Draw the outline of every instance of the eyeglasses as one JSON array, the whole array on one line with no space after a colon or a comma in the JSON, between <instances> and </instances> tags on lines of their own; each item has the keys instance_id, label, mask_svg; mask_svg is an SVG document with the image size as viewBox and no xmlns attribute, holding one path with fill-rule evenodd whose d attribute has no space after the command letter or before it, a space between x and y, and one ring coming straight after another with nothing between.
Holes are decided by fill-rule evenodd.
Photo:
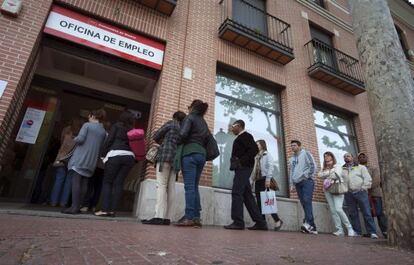
<instances>
[{"instance_id":1,"label":"eyeglasses","mask_svg":"<svg viewBox=\"0 0 414 265\"><path fill-rule=\"evenodd\" d=\"M240 124L236 124L238 123L234 124L232 126L234 129L236 126L240 126Z\"/></svg>"}]
</instances>

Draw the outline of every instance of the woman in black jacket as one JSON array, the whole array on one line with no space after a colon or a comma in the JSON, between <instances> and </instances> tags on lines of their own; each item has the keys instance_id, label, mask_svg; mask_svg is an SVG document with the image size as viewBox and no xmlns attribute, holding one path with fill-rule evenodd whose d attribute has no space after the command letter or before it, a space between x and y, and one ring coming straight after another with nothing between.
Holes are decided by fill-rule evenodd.
<instances>
[{"instance_id":1,"label":"woman in black jacket","mask_svg":"<svg viewBox=\"0 0 414 265\"><path fill-rule=\"evenodd\" d=\"M97 216L114 216L122 193L123 183L125 179L135 162L135 157L130 148L127 132L133 128L133 115L129 112L124 111L120 116L118 121L112 126L109 134L105 142L103 151L105 167L104 168L104 175L102 193L102 209L94 214Z\"/></svg>"},{"instance_id":2,"label":"woman in black jacket","mask_svg":"<svg viewBox=\"0 0 414 265\"><path fill-rule=\"evenodd\" d=\"M178 162L175 163L176 167L181 167L184 181L185 197L185 214L176 224L177 226L196 227L201 227L200 213L201 209L199 190L199 180L206 161L206 151L205 146L209 131L208 126L204 118L204 116L208 108L208 104L200 100L194 100L189 107L189 115L187 115L182 124L180 131L180 141L182 145L177 151L177 156Z\"/></svg>"}]
</instances>

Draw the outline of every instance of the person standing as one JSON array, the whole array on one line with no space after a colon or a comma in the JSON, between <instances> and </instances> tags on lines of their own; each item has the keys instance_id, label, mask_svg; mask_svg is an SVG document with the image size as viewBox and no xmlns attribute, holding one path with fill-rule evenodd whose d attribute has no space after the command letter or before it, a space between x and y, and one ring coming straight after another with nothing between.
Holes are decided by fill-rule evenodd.
<instances>
[{"instance_id":1,"label":"person standing","mask_svg":"<svg viewBox=\"0 0 414 265\"><path fill-rule=\"evenodd\" d=\"M318 234L314 221L313 212L312 202L314 187L314 176L316 172L316 166L313 157L310 152L302 148L301 142L298 140L291 140L291 149L294 154L289 160L289 177L291 192L296 190L304 211L305 217L304 222L301 227L301 231L305 233Z\"/></svg>"},{"instance_id":2,"label":"person standing","mask_svg":"<svg viewBox=\"0 0 414 265\"><path fill-rule=\"evenodd\" d=\"M236 120L232 126L232 132L237 136L233 143L230 169L235 171L232 190L232 197L231 216L233 223L223 227L226 229L241 230L245 229L245 223L243 217L243 203L246 207L250 216L255 223L253 226L248 228L250 230L267 230L267 224L264 218L261 214L257 204L252 194L250 178L254 165L255 157L258 152L258 148L254 140L252 135L245 130L245 124L243 120Z\"/></svg>"},{"instance_id":3,"label":"person standing","mask_svg":"<svg viewBox=\"0 0 414 265\"><path fill-rule=\"evenodd\" d=\"M161 225L169 225L172 217L172 209L175 196L175 181L176 173L173 166L173 162L176 154L178 140L179 140L180 125L186 115L183 111L178 111L173 114L173 119L167 122L159 129L154 133L153 140L160 145L156 161L157 194L157 199L155 209L155 217L148 220L142 220L142 224Z\"/></svg>"},{"instance_id":4,"label":"person standing","mask_svg":"<svg viewBox=\"0 0 414 265\"><path fill-rule=\"evenodd\" d=\"M367 190L371 187L372 180L367 168L364 166L354 162L353 154L347 153L344 156L345 163L342 168L342 175L348 186L348 191L345 195L345 200L349 213L353 228L358 235L361 235L361 228L359 220L358 205L361 210L365 221L367 225L367 230L372 239L377 239L376 228L374 220L372 217Z\"/></svg>"},{"instance_id":5,"label":"person standing","mask_svg":"<svg viewBox=\"0 0 414 265\"><path fill-rule=\"evenodd\" d=\"M254 181L254 187L257 202L259 210L261 209L261 199L260 192L264 191L270 188L270 183L273 173L273 159L271 155L267 150L267 143L263 140L258 140L256 143L259 151L255 158L255 162L251 177ZM281 229L283 222L279 217L277 213L270 214L275 222L275 226L274 230L278 231ZM266 215L262 215L264 219Z\"/></svg>"},{"instance_id":6,"label":"person standing","mask_svg":"<svg viewBox=\"0 0 414 265\"><path fill-rule=\"evenodd\" d=\"M381 180L380 176L379 171L375 169L368 166L368 158L366 154L362 152L358 154L358 160L359 164L363 165L367 168L370 175L372 179L372 183L371 188L367 191L372 200L373 204L373 209L377 218L380 229L384 237L387 238L387 222L386 217L384 213L382 199L382 195Z\"/></svg>"},{"instance_id":7,"label":"person standing","mask_svg":"<svg viewBox=\"0 0 414 265\"><path fill-rule=\"evenodd\" d=\"M208 104L198 99L193 101L189 107L188 106L189 113L182 122L179 135L179 141L180 145L177 151L174 164L174 167L177 172L181 170L183 175L185 195L185 215L175 224L176 226L191 227L195 227L200 228L202 225L200 217L201 207L199 189L199 185L200 177L206 161L206 151L205 146L209 131L208 126L204 118L208 108Z\"/></svg>"},{"instance_id":8,"label":"person standing","mask_svg":"<svg viewBox=\"0 0 414 265\"><path fill-rule=\"evenodd\" d=\"M72 179L72 206L63 210L62 213L67 214L80 214L80 207L87 189L88 180L94 173L99 155L106 136L106 132L101 122L103 121L106 115L105 111L102 109L91 111L88 117L89 122L84 123L77 137L75 137L76 147L73 154L68 163L68 177Z\"/></svg>"},{"instance_id":9,"label":"person standing","mask_svg":"<svg viewBox=\"0 0 414 265\"><path fill-rule=\"evenodd\" d=\"M330 210L336 229L336 230L333 234L336 236L344 236L344 233L342 224L347 228L348 236L352 237L357 235L353 229L351 224L348 218L343 209L344 194L333 194L326 190L325 187L329 188L332 182L333 181L339 179L344 184L344 180L342 176L342 167L338 165L334 155L332 152L325 152L324 155L323 168L319 175L324 181L324 193L329 206Z\"/></svg>"},{"instance_id":10,"label":"person standing","mask_svg":"<svg viewBox=\"0 0 414 265\"><path fill-rule=\"evenodd\" d=\"M110 217L114 217L120 199L122 194L123 185L124 181L135 162L135 156L130 147L127 132L133 128L134 119L132 113L124 111L120 116L118 120L111 128L108 137L106 138L102 154L106 157L102 160L105 164L104 169L104 174L102 190L102 210L95 212L95 216Z\"/></svg>"}]
</instances>

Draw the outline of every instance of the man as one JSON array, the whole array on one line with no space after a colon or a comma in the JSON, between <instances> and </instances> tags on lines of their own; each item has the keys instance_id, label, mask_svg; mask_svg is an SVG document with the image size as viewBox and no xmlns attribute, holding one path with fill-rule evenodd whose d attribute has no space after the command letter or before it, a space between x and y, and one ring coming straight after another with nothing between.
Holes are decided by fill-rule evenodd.
<instances>
[{"instance_id":1,"label":"man","mask_svg":"<svg viewBox=\"0 0 414 265\"><path fill-rule=\"evenodd\" d=\"M367 225L367 230L373 240L378 238L376 231L376 227L373 219L371 213L367 191L371 186L372 179L366 167L357 163L354 163L354 159L351 153L345 153L344 158L345 164L342 169L342 174L344 179L347 184L349 189L345 196L345 200L348 210L353 228L357 234L361 235L361 229L359 220L358 209L358 205L362 212L365 222Z\"/></svg>"},{"instance_id":2,"label":"man","mask_svg":"<svg viewBox=\"0 0 414 265\"><path fill-rule=\"evenodd\" d=\"M301 227L301 231L305 233L318 234L314 221L312 204L312 200L314 187L314 177L316 170L316 165L312 156L307 150L303 149L299 140L291 140L291 149L294 154L289 160L290 175L289 176L291 191L292 192L296 189L299 198L303 208L305 216L304 221Z\"/></svg>"},{"instance_id":3,"label":"man","mask_svg":"<svg viewBox=\"0 0 414 265\"><path fill-rule=\"evenodd\" d=\"M224 227L226 229L243 230L245 225L243 217L243 202L255 224L254 226L247 228L250 230L267 230L267 224L260 211L251 191L250 176L254 166L254 158L258 152L258 148L254 140L252 135L245 131L245 124L243 120L236 120L232 126L232 132L237 136L233 143L230 169L235 171L232 190L232 197L231 218L233 219L233 223Z\"/></svg>"},{"instance_id":4,"label":"man","mask_svg":"<svg viewBox=\"0 0 414 265\"><path fill-rule=\"evenodd\" d=\"M364 153L358 153L358 160L359 164L363 165L367 168L370 175L372 179L371 189L368 190L369 195L373 203L373 209L378 220L379 226L384 237L387 238L387 223L386 218L384 214L382 200L382 196L381 181L379 171L372 168L367 165L368 161L368 156ZM358 221L359 223L359 218Z\"/></svg>"}]
</instances>

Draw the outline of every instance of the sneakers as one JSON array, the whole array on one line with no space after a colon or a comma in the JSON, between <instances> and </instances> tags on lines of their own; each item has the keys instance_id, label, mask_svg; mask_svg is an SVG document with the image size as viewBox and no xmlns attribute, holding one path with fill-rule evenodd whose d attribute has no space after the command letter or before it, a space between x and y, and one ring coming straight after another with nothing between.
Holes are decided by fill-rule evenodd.
<instances>
[{"instance_id":1,"label":"sneakers","mask_svg":"<svg viewBox=\"0 0 414 265\"><path fill-rule=\"evenodd\" d=\"M310 227L309 233L312 234L317 235L318 233L315 227L311 226Z\"/></svg>"},{"instance_id":2,"label":"sneakers","mask_svg":"<svg viewBox=\"0 0 414 265\"><path fill-rule=\"evenodd\" d=\"M360 236L351 228L349 228L348 231L348 237L355 237Z\"/></svg>"},{"instance_id":3,"label":"sneakers","mask_svg":"<svg viewBox=\"0 0 414 265\"><path fill-rule=\"evenodd\" d=\"M335 231L337 232L333 232L333 235L340 237L343 237L344 236L344 232L342 231Z\"/></svg>"},{"instance_id":4,"label":"sneakers","mask_svg":"<svg viewBox=\"0 0 414 265\"><path fill-rule=\"evenodd\" d=\"M373 239L378 239L378 235L374 233L372 234L370 234L370 238Z\"/></svg>"},{"instance_id":5,"label":"sneakers","mask_svg":"<svg viewBox=\"0 0 414 265\"><path fill-rule=\"evenodd\" d=\"M318 233L315 227L312 226L305 222L301 227L301 232L306 233L313 234L317 235Z\"/></svg>"}]
</instances>

